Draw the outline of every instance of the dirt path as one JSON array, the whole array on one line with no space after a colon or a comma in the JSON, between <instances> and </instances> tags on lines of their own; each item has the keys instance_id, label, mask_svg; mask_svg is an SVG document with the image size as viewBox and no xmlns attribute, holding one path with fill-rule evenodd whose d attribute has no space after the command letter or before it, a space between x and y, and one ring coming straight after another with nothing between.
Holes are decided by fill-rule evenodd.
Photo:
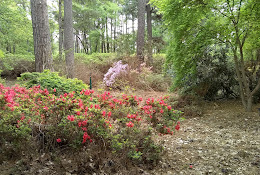
<instances>
[{"instance_id":1,"label":"dirt path","mask_svg":"<svg viewBox=\"0 0 260 175\"><path fill-rule=\"evenodd\" d=\"M167 152L162 161L159 167L151 172L153 174L190 174L188 175L211 174L260 175L260 117L257 112L249 113L244 112L239 102L235 101L228 101L226 102L205 104L205 114L201 117L191 118L184 121L181 130L173 136L163 136L164 144L167 150Z\"/></svg>"}]
</instances>

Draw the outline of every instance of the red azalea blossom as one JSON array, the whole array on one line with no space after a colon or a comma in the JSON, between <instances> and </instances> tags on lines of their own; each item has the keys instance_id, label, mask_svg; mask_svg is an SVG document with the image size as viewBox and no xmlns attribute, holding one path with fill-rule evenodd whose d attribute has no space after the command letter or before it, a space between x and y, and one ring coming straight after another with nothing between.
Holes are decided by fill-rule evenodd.
<instances>
[{"instance_id":1,"label":"red azalea blossom","mask_svg":"<svg viewBox=\"0 0 260 175\"><path fill-rule=\"evenodd\" d=\"M164 113L164 111L161 107L160 113Z\"/></svg>"},{"instance_id":2,"label":"red azalea blossom","mask_svg":"<svg viewBox=\"0 0 260 175\"><path fill-rule=\"evenodd\" d=\"M85 120L82 122L82 126L88 125L87 124L87 120Z\"/></svg>"},{"instance_id":3,"label":"red azalea blossom","mask_svg":"<svg viewBox=\"0 0 260 175\"><path fill-rule=\"evenodd\" d=\"M126 123L126 126L130 128L132 128L134 125L135 124L130 121L129 123Z\"/></svg>"},{"instance_id":4,"label":"red azalea blossom","mask_svg":"<svg viewBox=\"0 0 260 175\"><path fill-rule=\"evenodd\" d=\"M180 125L178 123L175 128L177 131L180 129Z\"/></svg>"},{"instance_id":5,"label":"red azalea blossom","mask_svg":"<svg viewBox=\"0 0 260 175\"><path fill-rule=\"evenodd\" d=\"M79 123L78 121L78 125L80 128L82 123L80 121Z\"/></svg>"},{"instance_id":6,"label":"red azalea blossom","mask_svg":"<svg viewBox=\"0 0 260 175\"><path fill-rule=\"evenodd\" d=\"M74 121L75 119L74 115L70 115L72 116L68 116L67 119L71 121Z\"/></svg>"},{"instance_id":7,"label":"red azalea blossom","mask_svg":"<svg viewBox=\"0 0 260 175\"><path fill-rule=\"evenodd\" d=\"M59 143L61 142L61 139L59 138L55 140Z\"/></svg>"}]
</instances>

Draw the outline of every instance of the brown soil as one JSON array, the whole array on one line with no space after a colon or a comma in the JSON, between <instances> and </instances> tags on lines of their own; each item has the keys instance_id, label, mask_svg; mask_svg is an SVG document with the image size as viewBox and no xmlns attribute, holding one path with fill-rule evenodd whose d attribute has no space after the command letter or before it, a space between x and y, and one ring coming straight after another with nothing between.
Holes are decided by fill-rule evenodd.
<instances>
[{"instance_id":1,"label":"brown soil","mask_svg":"<svg viewBox=\"0 0 260 175\"><path fill-rule=\"evenodd\" d=\"M245 112L240 103L240 101L230 100L225 101L211 102L202 102L198 105L189 107L196 109L196 115L192 115L188 116L184 114L185 119L181 124L181 129L173 135L155 136L155 139L162 141L165 148L165 153L158 166L151 170L144 170L140 168L134 172L141 174L153 174L157 175L184 174L190 175L209 174L260 175L260 117L256 109L260 107L260 104L254 106L254 112L250 113ZM45 164L40 166L31 164L28 169L38 167L37 174L60 174L56 171L52 171L51 167L55 166L52 161L48 163L52 165ZM17 168L19 162L4 162L0 167L0 175L10 174L10 169L14 168L15 164ZM165 93L138 91L134 93L146 99L150 97L160 97L165 95ZM112 174L127 174L118 172ZM116 95L120 94L121 92L112 93ZM172 96L177 97L176 94L169 94ZM103 171L101 174L110 174ZM67 172L66 175L70 175L72 173ZM185 109L190 108L186 106ZM86 173L90 174L94 173Z\"/></svg>"},{"instance_id":2,"label":"brown soil","mask_svg":"<svg viewBox=\"0 0 260 175\"><path fill-rule=\"evenodd\" d=\"M173 136L164 136L157 139L161 139L164 141L164 145L167 151L161 162L159 167L151 172L153 174L205 174L209 174L260 175L260 117L256 110L257 106L254 107L255 112L249 113L245 112L240 103L240 101L221 101L219 102L204 103L200 107L205 113L200 117L189 118L183 122L180 131Z\"/></svg>"}]
</instances>

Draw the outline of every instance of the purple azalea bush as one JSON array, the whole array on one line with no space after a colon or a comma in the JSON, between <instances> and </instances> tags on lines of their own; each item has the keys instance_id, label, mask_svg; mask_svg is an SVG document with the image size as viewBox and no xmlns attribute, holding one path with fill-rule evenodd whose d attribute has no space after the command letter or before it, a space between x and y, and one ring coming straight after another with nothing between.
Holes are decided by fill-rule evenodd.
<instances>
[{"instance_id":1,"label":"purple azalea bush","mask_svg":"<svg viewBox=\"0 0 260 175\"><path fill-rule=\"evenodd\" d=\"M127 72L128 64L122 64L122 60L119 61L115 63L114 62L113 68L112 66L104 76L103 82L104 82L106 86L112 86L112 84L116 81L116 77L118 77L121 73L125 73Z\"/></svg>"}]
</instances>

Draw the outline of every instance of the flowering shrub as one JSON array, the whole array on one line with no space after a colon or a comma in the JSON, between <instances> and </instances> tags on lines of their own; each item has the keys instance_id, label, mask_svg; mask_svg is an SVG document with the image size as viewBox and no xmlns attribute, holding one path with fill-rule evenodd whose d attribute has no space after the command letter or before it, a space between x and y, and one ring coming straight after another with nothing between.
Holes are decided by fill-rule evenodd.
<instances>
[{"instance_id":1,"label":"flowering shrub","mask_svg":"<svg viewBox=\"0 0 260 175\"><path fill-rule=\"evenodd\" d=\"M139 161L150 162L157 161L162 150L161 146L156 144L151 138L152 132L157 132L160 134L173 134L174 128L179 131L180 127L179 119L180 113L167 104L167 97L156 100L152 98L146 100L143 106L143 99L132 95L122 94L122 98L114 98L108 91L101 94L95 94L93 90L85 89L81 90L77 96L75 92L65 93L57 96L53 94L46 89L41 89L40 85L32 87L28 89L17 85L11 88L0 85L0 130L2 143L7 142L18 144L23 144L25 140L37 140L39 145L38 149L45 149L49 150L58 149L62 147L82 148L87 147L91 148L91 145L102 145L108 147L104 150L109 150L114 153L124 156L134 161Z\"/></svg>"},{"instance_id":2,"label":"flowering shrub","mask_svg":"<svg viewBox=\"0 0 260 175\"><path fill-rule=\"evenodd\" d=\"M105 85L111 87L116 80L116 79L120 74L128 72L127 71L128 65L126 64L122 64L122 61L121 60L119 61L115 63L114 62L113 68L112 66L104 76L103 83L104 81Z\"/></svg>"}]
</instances>

